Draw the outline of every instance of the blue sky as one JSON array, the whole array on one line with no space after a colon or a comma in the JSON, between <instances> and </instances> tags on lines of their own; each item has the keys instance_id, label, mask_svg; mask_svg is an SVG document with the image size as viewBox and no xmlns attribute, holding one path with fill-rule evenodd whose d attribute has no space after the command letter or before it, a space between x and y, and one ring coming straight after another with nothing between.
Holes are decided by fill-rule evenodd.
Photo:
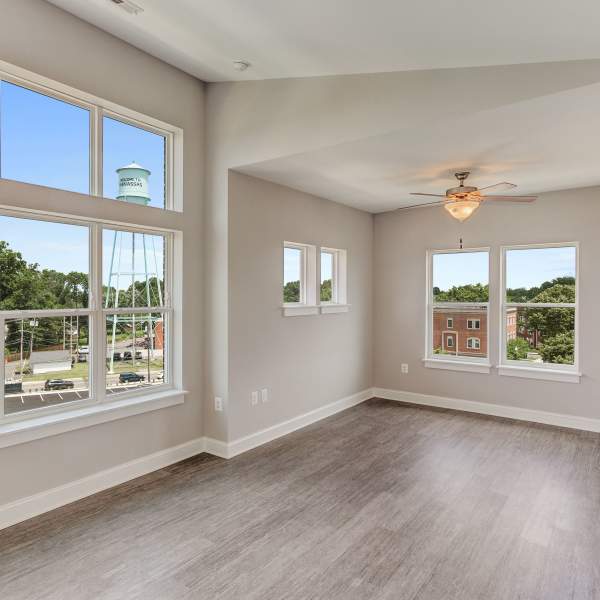
<instances>
[{"instance_id":1,"label":"blue sky","mask_svg":"<svg viewBox=\"0 0 600 600\"><path fill-rule=\"evenodd\" d=\"M89 193L89 113L86 109L63 102L3 81L0 85L0 177L83 193ZM19 251L28 262L36 262L42 267L64 272L75 271L88 272L88 230L83 227L23 219L0 217L0 239L7 241L13 249ZM150 170L149 185L152 206L164 207L164 161L165 141L162 136L105 117L103 129L103 184L105 197L116 197L118 190L117 168L135 161ZM158 263L162 263L162 244L155 243ZM110 242L105 242L104 253L109 255L114 235L110 235ZM131 250L128 259L123 255L123 263L131 264ZM136 253L136 263L143 253Z\"/></svg>"},{"instance_id":2,"label":"blue sky","mask_svg":"<svg viewBox=\"0 0 600 600\"><path fill-rule=\"evenodd\" d=\"M563 248L549 248L513 250L507 252L507 288L528 288L538 286L542 283L558 277L569 276L575 276L576 270L576 250L572 246ZM442 290L447 290L454 286L480 283L484 285L488 283L488 254L483 252L437 254L433 255L433 286L438 287Z\"/></svg>"},{"instance_id":3,"label":"blue sky","mask_svg":"<svg viewBox=\"0 0 600 600\"><path fill-rule=\"evenodd\" d=\"M300 269L301 251L294 248L284 248L284 285L290 281L298 281L300 278ZM332 275L332 255L329 253L321 253L321 281L331 279Z\"/></svg>"}]
</instances>

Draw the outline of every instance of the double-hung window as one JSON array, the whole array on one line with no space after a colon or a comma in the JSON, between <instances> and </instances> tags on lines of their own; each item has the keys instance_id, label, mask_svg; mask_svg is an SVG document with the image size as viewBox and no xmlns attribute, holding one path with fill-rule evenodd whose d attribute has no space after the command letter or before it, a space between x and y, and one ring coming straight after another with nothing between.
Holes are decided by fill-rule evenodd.
<instances>
[{"instance_id":1,"label":"double-hung window","mask_svg":"<svg viewBox=\"0 0 600 600\"><path fill-rule=\"evenodd\" d=\"M149 212L144 207L180 210L182 130L3 63L0 72L0 173L4 207L0 211L0 345L4 358L0 366L0 445L15 432L3 426L16 420L35 419L35 430L42 433L51 413L54 427L61 412L69 411L64 423L76 423L78 415L101 422L108 411L126 410L128 414L181 402L181 354L179 350L181 327L181 232L173 224L181 221L171 210ZM103 196L138 206L126 213L127 219L112 218L107 200L107 221L86 199L69 192L92 196ZM15 186L5 180L55 188L44 210L40 210L40 189L30 185ZM74 213L68 209L76 202Z\"/></svg>"},{"instance_id":2,"label":"double-hung window","mask_svg":"<svg viewBox=\"0 0 600 600\"><path fill-rule=\"evenodd\" d=\"M428 253L427 319L426 356L424 362L427 367L489 372L488 351L487 343L488 335L489 289L489 249L466 249L464 250L432 251ZM471 335L477 330L477 337Z\"/></svg>"},{"instance_id":3,"label":"double-hung window","mask_svg":"<svg viewBox=\"0 0 600 600\"><path fill-rule=\"evenodd\" d=\"M574 243L552 244L509 247L502 248L502 278L501 301L502 321L500 374L574 382L579 382L577 314L578 262L578 245Z\"/></svg>"}]
</instances>

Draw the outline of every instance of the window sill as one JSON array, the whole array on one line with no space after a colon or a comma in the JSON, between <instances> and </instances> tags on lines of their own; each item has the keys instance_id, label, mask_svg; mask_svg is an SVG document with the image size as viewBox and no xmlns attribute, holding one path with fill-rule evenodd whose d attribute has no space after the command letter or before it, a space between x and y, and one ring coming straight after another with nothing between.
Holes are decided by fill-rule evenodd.
<instances>
[{"instance_id":1,"label":"window sill","mask_svg":"<svg viewBox=\"0 0 600 600\"><path fill-rule=\"evenodd\" d=\"M477 362L466 360L459 360L443 359L427 358L423 360L424 366L428 368L458 371L478 373L489 374L491 369L491 364L487 362Z\"/></svg>"},{"instance_id":2,"label":"window sill","mask_svg":"<svg viewBox=\"0 0 600 600\"><path fill-rule=\"evenodd\" d=\"M294 305L283 305L282 308L283 316L287 317L290 316L302 316L315 315L319 313L319 307L315 305L310 305L300 304L296 306Z\"/></svg>"},{"instance_id":3,"label":"window sill","mask_svg":"<svg viewBox=\"0 0 600 600\"><path fill-rule=\"evenodd\" d=\"M340 304L332 303L330 304L320 304L320 310L321 314L344 313L349 312L350 306L349 304Z\"/></svg>"},{"instance_id":4,"label":"window sill","mask_svg":"<svg viewBox=\"0 0 600 600\"><path fill-rule=\"evenodd\" d=\"M69 411L64 411L25 419L0 425L0 448L16 445L78 429L84 428L115 420L181 404L184 402L186 391L170 389L142 396L137 396L90 406Z\"/></svg>"},{"instance_id":5,"label":"window sill","mask_svg":"<svg viewBox=\"0 0 600 600\"><path fill-rule=\"evenodd\" d=\"M498 374L504 376L517 377L542 380L557 382L574 383L580 383L581 373L575 371L544 368L537 368L508 365L498 366Z\"/></svg>"}]
</instances>

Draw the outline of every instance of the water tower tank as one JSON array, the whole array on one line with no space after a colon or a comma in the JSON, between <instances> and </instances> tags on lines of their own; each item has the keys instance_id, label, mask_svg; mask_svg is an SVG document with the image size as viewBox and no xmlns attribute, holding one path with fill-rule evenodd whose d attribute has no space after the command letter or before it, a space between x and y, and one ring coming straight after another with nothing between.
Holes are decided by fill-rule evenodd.
<instances>
[{"instance_id":1,"label":"water tower tank","mask_svg":"<svg viewBox=\"0 0 600 600\"><path fill-rule=\"evenodd\" d=\"M119 192L117 198L124 201L137 204L146 205L150 202L148 179L151 173L149 170L134 162L117 170L119 185Z\"/></svg>"}]
</instances>

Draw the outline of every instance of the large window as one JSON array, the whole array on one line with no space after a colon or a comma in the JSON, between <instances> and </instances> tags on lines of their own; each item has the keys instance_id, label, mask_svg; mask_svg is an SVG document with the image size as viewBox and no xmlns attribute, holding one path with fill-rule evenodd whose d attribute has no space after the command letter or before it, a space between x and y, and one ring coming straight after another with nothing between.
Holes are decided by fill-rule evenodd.
<instances>
[{"instance_id":1,"label":"large window","mask_svg":"<svg viewBox=\"0 0 600 600\"><path fill-rule=\"evenodd\" d=\"M143 120L129 111L58 85L53 89L0 71L0 177L79 193L97 195L145 206L181 210L181 183L180 179L182 131L150 118Z\"/></svg>"},{"instance_id":2,"label":"large window","mask_svg":"<svg viewBox=\"0 0 600 600\"><path fill-rule=\"evenodd\" d=\"M0 393L0 415L5 419L34 415L60 405L87 404L107 401L116 394L140 393L140 389L169 385L170 327L171 314L169 260L171 236L137 229L125 230L109 229L98 223L72 222L26 218L15 213L0 215L0 325L4 334L0 337L4 359L2 367L4 385ZM102 298L102 304L94 302L94 298Z\"/></svg>"},{"instance_id":3,"label":"large window","mask_svg":"<svg viewBox=\"0 0 600 600\"><path fill-rule=\"evenodd\" d=\"M501 363L506 367L514 367L516 371L505 368L502 374L515 374L524 369L531 371L532 369L577 372L577 280L578 248L576 244L558 244L554 245L509 247L503 248L502 329Z\"/></svg>"},{"instance_id":4,"label":"large window","mask_svg":"<svg viewBox=\"0 0 600 600\"><path fill-rule=\"evenodd\" d=\"M471 363L475 365L474 370L483 370L487 368L488 353L489 269L489 250L432 251L428 255L428 321L426 366L436 366L442 362ZM477 331L477 337L473 336L473 331Z\"/></svg>"}]
</instances>

